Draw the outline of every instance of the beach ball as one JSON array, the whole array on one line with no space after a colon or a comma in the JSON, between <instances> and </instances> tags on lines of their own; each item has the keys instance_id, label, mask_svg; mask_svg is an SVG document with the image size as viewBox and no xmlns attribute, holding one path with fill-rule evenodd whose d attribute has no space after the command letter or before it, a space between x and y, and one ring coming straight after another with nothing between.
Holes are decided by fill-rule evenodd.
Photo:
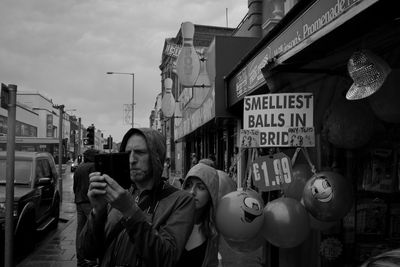
<instances>
[{"instance_id":1,"label":"beach ball","mask_svg":"<svg viewBox=\"0 0 400 267\"><path fill-rule=\"evenodd\" d=\"M282 189L283 191L285 196L288 197L293 198L299 201L301 200L305 184L306 184L307 180L311 178L313 174L311 170L311 167L307 164L297 164L292 167L292 182L288 184L284 183L283 182Z\"/></svg>"},{"instance_id":2,"label":"beach ball","mask_svg":"<svg viewBox=\"0 0 400 267\"><path fill-rule=\"evenodd\" d=\"M324 123L324 130L327 134L328 141L338 148L353 149L361 147L368 143L372 136L374 124L373 125L374 115L370 107L366 102L342 100L332 105L333 106Z\"/></svg>"},{"instance_id":3,"label":"beach ball","mask_svg":"<svg viewBox=\"0 0 400 267\"><path fill-rule=\"evenodd\" d=\"M351 182L347 180L341 175L335 172L327 171L316 173L310 180L308 180L304 188L303 197L304 205L308 212L318 220L327 222L339 220L349 212L353 203L353 195Z\"/></svg>"},{"instance_id":4,"label":"beach ball","mask_svg":"<svg viewBox=\"0 0 400 267\"><path fill-rule=\"evenodd\" d=\"M373 111L378 118L386 122L393 123L400 123L400 107L399 103L400 95L400 70L393 69L386 79L384 83L379 90L369 97L368 100Z\"/></svg>"},{"instance_id":5,"label":"beach ball","mask_svg":"<svg viewBox=\"0 0 400 267\"><path fill-rule=\"evenodd\" d=\"M261 228L264 219L263 214L263 203L261 198L255 191L248 189L239 189L239 190L229 193L222 197L219 201L216 212L216 225L220 233L227 239L235 241L245 241L255 237Z\"/></svg>"},{"instance_id":6,"label":"beach ball","mask_svg":"<svg viewBox=\"0 0 400 267\"><path fill-rule=\"evenodd\" d=\"M266 241L261 234L255 236L255 237L245 241L237 241L228 239L223 236L224 239L227 244L230 248L236 252L241 253L247 253L255 251L261 247Z\"/></svg>"},{"instance_id":7,"label":"beach ball","mask_svg":"<svg viewBox=\"0 0 400 267\"><path fill-rule=\"evenodd\" d=\"M226 172L219 170L217 170L218 175L219 179L219 186L218 199L220 199L227 194L236 190L236 184L229 176Z\"/></svg>"},{"instance_id":8,"label":"beach ball","mask_svg":"<svg viewBox=\"0 0 400 267\"><path fill-rule=\"evenodd\" d=\"M275 246L283 248L291 248L299 245L306 240L310 232L309 221L309 216L305 208L299 201L292 198L288 198L279 198L272 201L267 204L264 209L264 222L261 233L267 241Z\"/></svg>"}]
</instances>

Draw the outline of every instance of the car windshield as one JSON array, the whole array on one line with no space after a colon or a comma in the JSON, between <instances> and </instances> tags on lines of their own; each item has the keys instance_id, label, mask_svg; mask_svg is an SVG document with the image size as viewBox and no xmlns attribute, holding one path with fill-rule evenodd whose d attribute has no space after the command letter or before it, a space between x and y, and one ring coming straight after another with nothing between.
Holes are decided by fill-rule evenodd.
<instances>
[{"instance_id":1,"label":"car windshield","mask_svg":"<svg viewBox=\"0 0 400 267\"><path fill-rule=\"evenodd\" d=\"M31 172L32 165L32 161L26 160L16 160L15 163L15 170L14 175L15 173L15 178L14 182L17 184L29 184ZM0 160L0 183L4 184L6 181L6 160Z\"/></svg>"}]
</instances>

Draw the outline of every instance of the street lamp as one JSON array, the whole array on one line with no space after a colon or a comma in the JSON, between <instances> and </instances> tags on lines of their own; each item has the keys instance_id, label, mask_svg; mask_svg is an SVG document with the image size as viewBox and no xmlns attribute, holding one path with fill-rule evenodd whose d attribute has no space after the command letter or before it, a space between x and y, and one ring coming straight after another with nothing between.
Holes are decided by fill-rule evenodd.
<instances>
[{"instance_id":1,"label":"street lamp","mask_svg":"<svg viewBox=\"0 0 400 267\"><path fill-rule=\"evenodd\" d=\"M62 131L63 122L64 110L65 106L63 105L53 105L53 108L59 109L59 145L58 150L59 178L59 188L60 198L60 202L62 202L62 192L63 188L62 183L62 142L63 129Z\"/></svg>"},{"instance_id":2,"label":"street lamp","mask_svg":"<svg viewBox=\"0 0 400 267\"><path fill-rule=\"evenodd\" d=\"M134 127L134 73L117 72L108 72L105 74L118 74L131 75L132 77L132 105L131 103L132 107L132 119L131 124L133 129Z\"/></svg>"}]
</instances>

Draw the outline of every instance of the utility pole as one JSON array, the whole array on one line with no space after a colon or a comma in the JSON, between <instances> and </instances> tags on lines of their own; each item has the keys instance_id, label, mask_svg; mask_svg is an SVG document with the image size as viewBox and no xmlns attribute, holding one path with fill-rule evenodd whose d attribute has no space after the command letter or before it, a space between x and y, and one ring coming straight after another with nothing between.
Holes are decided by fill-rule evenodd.
<instances>
[{"instance_id":1,"label":"utility pole","mask_svg":"<svg viewBox=\"0 0 400 267\"><path fill-rule=\"evenodd\" d=\"M78 155L81 155L81 129L82 131L81 126L81 117L79 117L78 122Z\"/></svg>"},{"instance_id":2,"label":"utility pole","mask_svg":"<svg viewBox=\"0 0 400 267\"><path fill-rule=\"evenodd\" d=\"M2 107L5 108L8 109L8 121L7 144L6 178L6 196L5 219L5 256L4 261L5 267L10 267L14 266L13 262L14 232L13 212L14 208L14 184L15 162L15 137L16 115L16 100L17 86L12 84L5 86L2 85ZM7 107L3 107L3 103L4 105ZM4 103L3 102L4 101L8 103ZM4 94L7 93L7 96Z\"/></svg>"}]
</instances>

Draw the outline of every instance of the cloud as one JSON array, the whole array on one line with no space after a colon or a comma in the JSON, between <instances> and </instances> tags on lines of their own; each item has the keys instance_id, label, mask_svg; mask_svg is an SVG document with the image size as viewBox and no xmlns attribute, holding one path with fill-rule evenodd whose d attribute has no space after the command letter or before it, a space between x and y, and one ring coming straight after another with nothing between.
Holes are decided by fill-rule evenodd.
<instances>
[{"instance_id":1,"label":"cloud","mask_svg":"<svg viewBox=\"0 0 400 267\"><path fill-rule=\"evenodd\" d=\"M18 90L35 90L49 96L55 104L65 104L66 109L76 109L73 114L82 118L82 123L87 126L93 123L107 135L112 135L115 141L120 141L129 126L123 123L123 104L130 104L132 100L132 77L128 75L106 75L107 71L135 73L135 121L142 127L149 127L149 117L157 96L161 89L161 73L158 67L161 61L161 54L165 38L174 37L178 33L181 22L188 21L202 25L225 26L226 20L225 12L228 7L229 27L236 27L247 12L247 1L227 0L215 1L193 0L189 1L181 0L65 0L61 1L47 0L26 1L22 0L3 0L0 10L0 82L18 84Z\"/></svg>"}]
</instances>

